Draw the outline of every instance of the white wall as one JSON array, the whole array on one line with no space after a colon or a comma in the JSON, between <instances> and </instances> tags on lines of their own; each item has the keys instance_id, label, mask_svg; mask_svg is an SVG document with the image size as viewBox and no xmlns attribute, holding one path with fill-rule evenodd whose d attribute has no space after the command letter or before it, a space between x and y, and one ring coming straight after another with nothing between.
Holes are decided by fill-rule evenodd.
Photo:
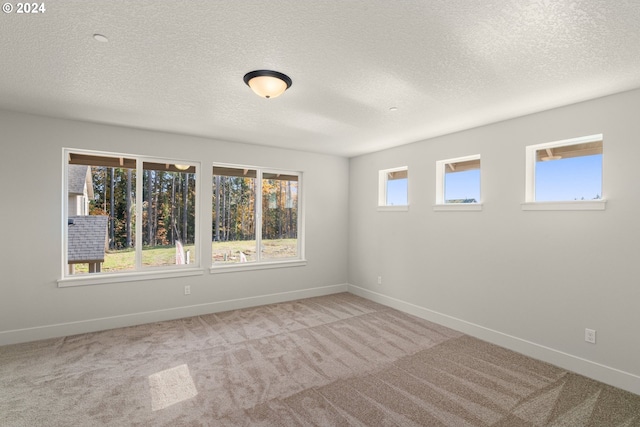
<instances>
[{"instance_id":1,"label":"white wall","mask_svg":"<svg viewBox=\"0 0 640 427\"><path fill-rule=\"evenodd\" d=\"M185 316L345 290L347 278L347 262L348 160L344 158L218 141L208 139L40 117L0 111L0 136L3 164L0 168L0 194L5 202L0 210L2 229L0 292L0 344L23 341ZM200 161L205 166L215 161L303 171L303 194L306 213L306 266L220 274L209 274L211 250L206 244L211 234L211 198L211 171L205 167L202 176L201 234L203 243L203 276L59 288L56 282L61 275L62 227L62 201L65 196L62 187L62 147L101 150ZM184 285L191 285L191 296L183 296Z\"/></svg>"},{"instance_id":2,"label":"white wall","mask_svg":"<svg viewBox=\"0 0 640 427\"><path fill-rule=\"evenodd\" d=\"M640 257L640 169L637 164L640 157L640 91L633 91L354 158L350 162L350 216L349 281L353 292L445 324L471 334L640 394L640 282L638 268ZM521 211L525 186L525 146L600 133L604 134L603 193L608 202L605 211ZM485 208L480 212L435 212L435 161L480 153L482 157L482 196ZM377 212L377 170L409 165L409 212ZM584 342L584 328L597 329L597 345ZM382 286L377 284L377 275L383 276Z\"/></svg>"}]
</instances>

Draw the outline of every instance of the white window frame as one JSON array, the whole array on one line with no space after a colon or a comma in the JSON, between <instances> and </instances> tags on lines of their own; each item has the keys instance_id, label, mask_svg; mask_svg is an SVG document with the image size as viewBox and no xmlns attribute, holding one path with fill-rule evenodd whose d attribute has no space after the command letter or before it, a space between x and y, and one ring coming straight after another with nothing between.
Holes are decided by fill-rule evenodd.
<instances>
[{"instance_id":1,"label":"white window frame","mask_svg":"<svg viewBox=\"0 0 640 427\"><path fill-rule=\"evenodd\" d=\"M200 162L181 159L155 157L126 153L111 152L69 148L63 148L62 161L63 165L62 188L62 259L61 278L57 281L58 287L65 287L91 285L187 276L201 275L205 272L201 267L202 248L200 234L200 200L202 196L200 188ZM196 213L195 221L194 244L196 248L196 256L193 264L152 267L142 267L142 244L136 244L135 249L136 253L135 257L136 261L134 270L123 272L104 272L82 275L68 275L68 268L68 174L69 158L72 153L76 154L115 158L119 157L136 159L136 197L135 201L136 213L136 221L140 221L140 226L136 226L135 242L142 242L143 186L142 172L144 162L188 165L196 168L196 195L194 209Z\"/></svg>"},{"instance_id":2,"label":"white window frame","mask_svg":"<svg viewBox=\"0 0 640 427\"><path fill-rule=\"evenodd\" d=\"M409 207L409 179L408 166L402 166L393 168L380 170L378 174L379 179L378 186L378 211L408 211ZM396 172L400 172L405 170L407 173L407 205L387 205L387 192L388 174Z\"/></svg>"},{"instance_id":3,"label":"white window frame","mask_svg":"<svg viewBox=\"0 0 640 427\"><path fill-rule=\"evenodd\" d=\"M445 177L447 164L477 160L481 160L481 155L478 154L466 156L436 161L436 201L434 207L434 211L481 211L483 206L482 201L482 166L480 166L480 200L475 203L446 203L445 198Z\"/></svg>"},{"instance_id":4,"label":"white window frame","mask_svg":"<svg viewBox=\"0 0 640 427\"><path fill-rule=\"evenodd\" d=\"M549 210L606 210L606 200L604 197L604 142L603 145L603 159L602 186L603 198L598 200L553 201L549 202L545 201L539 202L535 200L536 164L536 152L543 149L550 149L560 147L592 142L604 141L602 134L596 134L587 136L556 141L526 146L525 183L525 200L522 204L522 210L532 211Z\"/></svg>"},{"instance_id":5,"label":"white window frame","mask_svg":"<svg viewBox=\"0 0 640 427\"><path fill-rule=\"evenodd\" d=\"M216 162L211 166L216 167L226 167L230 168L256 170L256 176L255 218L256 226L256 261L247 263L225 264L216 264L210 259L211 266L208 271L213 274L267 269L304 266L307 264L305 256L304 233L305 228L303 176L303 172L262 167L256 166L221 163ZM262 258L262 254L260 249L262 244L262 182L264 174L294 175L298 177L298 207L297 230L297 256L288 258Z\"/></svg>"}]
</instances>

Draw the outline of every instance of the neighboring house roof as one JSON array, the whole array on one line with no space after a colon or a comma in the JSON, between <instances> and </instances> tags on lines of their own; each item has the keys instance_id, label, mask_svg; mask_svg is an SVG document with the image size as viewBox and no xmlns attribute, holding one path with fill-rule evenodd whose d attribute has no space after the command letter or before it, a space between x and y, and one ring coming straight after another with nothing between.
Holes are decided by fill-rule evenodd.
<instances>
[{"instance_id":1,"label":"neighboring house roof","mask_svg":"<svg viewBox=\"0 0 640 427\"><path fill-rule=\"evenodd\" d=\"M93 189L91 177L90 167L85 165L68 165L68 191L70 195L83 195L86 187L89 198L93 198Z\"/></svg>"},{"instance_id":2,"label":"neighboring house roof","mask_svg":"<svg viewBox=\"0 0 640 427\"><path fill-rule=\"evenodd\" d=\"M90 216L70 216L68 223L68 263L99 262L104 261L105 255L105 248L107 240L107 228L108 216L88 215Z\"/></svg>"}]
</instances>

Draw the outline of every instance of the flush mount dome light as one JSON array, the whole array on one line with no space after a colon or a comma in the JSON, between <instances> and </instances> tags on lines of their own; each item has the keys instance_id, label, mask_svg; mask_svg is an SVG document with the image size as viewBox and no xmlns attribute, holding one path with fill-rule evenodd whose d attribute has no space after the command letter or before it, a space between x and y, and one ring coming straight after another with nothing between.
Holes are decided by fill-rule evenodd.
<instances>
[{"instance_id":1,"label":"flush mount dome light","mask_svg":"<svg viewBox=\"0 0 640 427\"><path fill-rule=\"evenodd\" d=\"M190 165L174 164L175 168L182 171L186 170L190 168Z\"/></svg>"},{"instance_id":2,"label":"flush mount dome light","mask_svg":"<svg viewBox=\"0 0 640 427\"><path fill-rule=\"evenodd\" d=\"M108 42L108 38L105 36L101 34L95 33L97 34L93 34L93 38L97 41L99 42L106 43Z\"/></svg>"},{"instance_id":3,"label":"flush mount dome light","mask_svg":"<svg viewBox=\"0 0 640 427\"><path fill-rule=\"evenodd\" d=\"M258 70L247 73L244 77L244 82L258 95L267 99L277 97L286 91L292 84L292 80L286 75L277 71L265 70Z\"/></svg>"}]
</instances>

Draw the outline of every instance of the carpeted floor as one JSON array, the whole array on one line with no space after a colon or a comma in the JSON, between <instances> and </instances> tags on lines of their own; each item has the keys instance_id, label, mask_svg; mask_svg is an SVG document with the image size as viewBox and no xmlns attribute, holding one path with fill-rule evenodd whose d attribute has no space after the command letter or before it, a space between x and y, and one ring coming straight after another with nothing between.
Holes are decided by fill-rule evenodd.
<instances>
[{"instance_id":1,"label":"carpeted floor","mask_svg":"<svg viewBox=\"0 0 640 427\"><path fill-rule=\"evenodd\" d=\"M0 426L17 426L293 426L519 426L640 426L640 396L625 392L349 294L340 294L298 301L37 342L0 347Z\"/></svg>"}]
</instances>

